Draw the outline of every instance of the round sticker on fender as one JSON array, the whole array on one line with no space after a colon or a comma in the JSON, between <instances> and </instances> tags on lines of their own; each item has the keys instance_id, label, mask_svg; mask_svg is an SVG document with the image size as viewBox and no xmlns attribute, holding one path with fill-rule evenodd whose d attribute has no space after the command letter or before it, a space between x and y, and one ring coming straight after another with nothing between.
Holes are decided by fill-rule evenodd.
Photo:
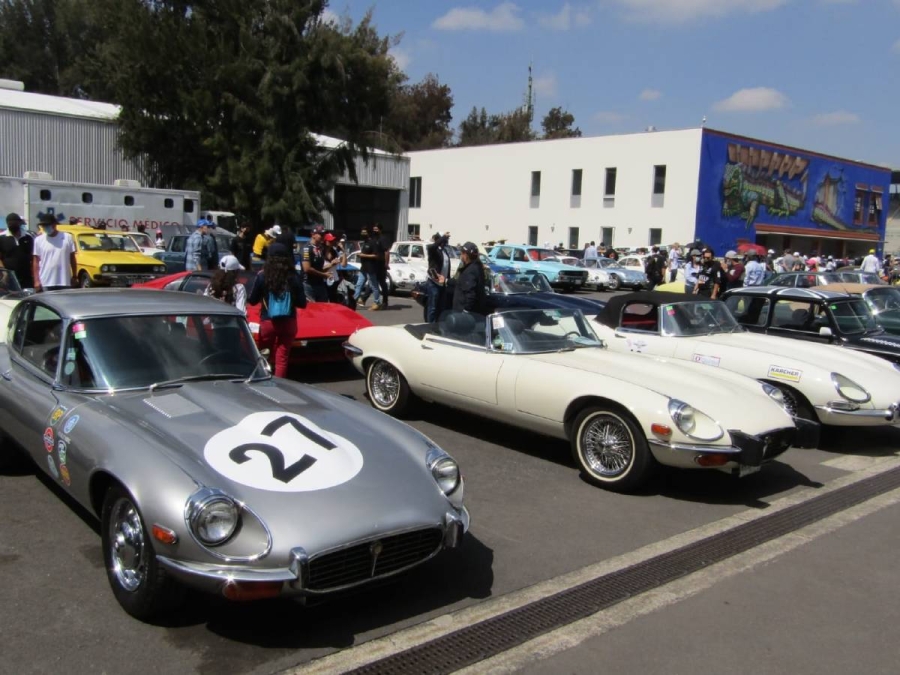
<instances>
[{"instance_id":1,"label":"round sticker on fender","mask_svg":"<svg viewBox=\"0 0 900 675\"><path fill-rule=\"evenodd\" d=\"M205 445L204 454L206 461L212 468L232 481L258 489L281 492L301 492L325 489L345 483L354 477L363 467L363 458L359 449L347 439L325 430L299 415L279 412L262 412L249 415L236 425L214 435Z\"/></svg>"}]
</instances>

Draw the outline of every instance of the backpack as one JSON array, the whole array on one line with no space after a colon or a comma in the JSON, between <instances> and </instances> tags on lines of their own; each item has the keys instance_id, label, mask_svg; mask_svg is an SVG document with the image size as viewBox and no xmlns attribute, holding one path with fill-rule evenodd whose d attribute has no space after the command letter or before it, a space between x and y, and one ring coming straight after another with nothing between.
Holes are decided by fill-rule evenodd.
<instances>
[{"instance_id":1,"label":"backpack","mask_svg":"<svg viewBox=\"0 0 900 675\"><path fill-rule=\"evenodd\" d=\"M294 315L294 311L291 293L289 289L285 289L280 295L269 290L266 306L267 311L270 319L286 318Z\"/></svg>"}]
</instances>

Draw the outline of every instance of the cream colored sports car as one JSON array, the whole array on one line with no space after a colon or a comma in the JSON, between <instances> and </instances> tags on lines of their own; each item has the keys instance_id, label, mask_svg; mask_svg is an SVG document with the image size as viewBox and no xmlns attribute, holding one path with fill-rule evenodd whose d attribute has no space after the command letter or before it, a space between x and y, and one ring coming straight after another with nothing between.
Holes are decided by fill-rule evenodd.
<instances>
[{"instance_id":1,"label":"cream colored sports car","mask_svg":"<svg viewBox=\"0 0 900 675\"><path fill-rule=\"evenodd\" d=\"M622 354L633 352L703 364L709 373L727 371L744 375L776 387L782 391L787 406L801 430L810 425L863 426L887 426L900 424L900 366L871 355L816 342L747 333L723 302L694 295L652 292L621 295L611 298L593 325L612 351Z\"/></svg>"},{"instance_id":2,"label":"cream colored sports car","mask_svg":"<svg viewBox=\"0 0 900 675\"><path fill-rule=\"evenodd\" d=\"M753 472L791 446L796 430L777 389L731 373L713 372L695 365L610 353L579 309L524 309L499 312L487 317L461 312L446 312L439 323L365 328L352 335L345 347L356 368L365 375L368 395L374 408L401 417L416 399L440 403L552 437L569 439L576 462L589 481L613 491L631 491L643 484L657 463L682 468L715 468L739 475Z\"/></svg>"}]
</instances>

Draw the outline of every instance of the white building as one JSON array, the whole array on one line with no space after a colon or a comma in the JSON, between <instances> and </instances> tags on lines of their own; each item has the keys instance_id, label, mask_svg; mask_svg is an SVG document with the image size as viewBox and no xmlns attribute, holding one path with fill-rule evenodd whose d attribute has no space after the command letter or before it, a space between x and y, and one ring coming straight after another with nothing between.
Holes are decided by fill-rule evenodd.
<instances>
[{"instance_id":1,"label":"white building","mask_svg":"<svg viewBox=\"0 0 900 675\"><path fill-rule=\"evenodd\" d=\"M888 192L890 173L888 169L705 128L433 150L410 153L409 232L427 240L435 233L450 231L453 243L499 241L580 248L590 241L622 249L702 240L720 254L750 243L780 251L789 248L811 254L853 255L883 246L885 227L884 195Z\"/></svg>"},{"instance_id":2,"label":"white building","mask_svg":"<svg viewBox=\"0 0 900 675\"><path fill-rule=\"evenodd\" d=\"M580 248L588 241L619 247L639 247L653 244L693 241L700 166L702 129L682 130L411 152L410 232L428 240L434 232L450 230L453 242L506 241Z\"/></svg>"}]
</instances>

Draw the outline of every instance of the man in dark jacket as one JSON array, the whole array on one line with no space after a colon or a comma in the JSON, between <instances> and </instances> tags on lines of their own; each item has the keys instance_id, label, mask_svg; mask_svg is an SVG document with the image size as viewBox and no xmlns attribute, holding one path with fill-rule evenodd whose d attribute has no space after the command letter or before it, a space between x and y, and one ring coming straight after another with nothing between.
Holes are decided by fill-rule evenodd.
<instances>
[{"instance_id":1,"label":"man in dark jacket","mask_svg":"<svg viewBox=\"0 0 900 675\"><path fill-rule=\"evenodd\" d=\"M486 305L485 296L485 277L477 246L471 242L466 242L460 249L461 263L457 275L452 307L454 311L463 311L484 314Z\"/></svg>"},{"instance_id":2,"label":"man in dark jacket","mask_svg":"<svg viewBox=\"0 0 900 675\"><path fill-rule=\"evenodd\" d=\"M426 308L426 321L431 322L437 321L446 304L446 294L447 282L450 276L451 257L447 249L449 238L438 233L432 237L433 243L426 247L427 252L428 266L426 286L427 301Z\"/></svg>"},{"instance_id":3,"label":"man in dark jacket","mask_svg":"<svg viewBox=\"0 0 900 675\"><path fill-rule=\"evenodd\" d=\"M32 273L32 264L34 241L32 235L23 229L24 221L17 213L10 213L6 218L7 232L0 237L0 264L7 269L12 270L16 275L20 284L24 288L32 288L34 285Z\"/></svg>"}]
</instances>

